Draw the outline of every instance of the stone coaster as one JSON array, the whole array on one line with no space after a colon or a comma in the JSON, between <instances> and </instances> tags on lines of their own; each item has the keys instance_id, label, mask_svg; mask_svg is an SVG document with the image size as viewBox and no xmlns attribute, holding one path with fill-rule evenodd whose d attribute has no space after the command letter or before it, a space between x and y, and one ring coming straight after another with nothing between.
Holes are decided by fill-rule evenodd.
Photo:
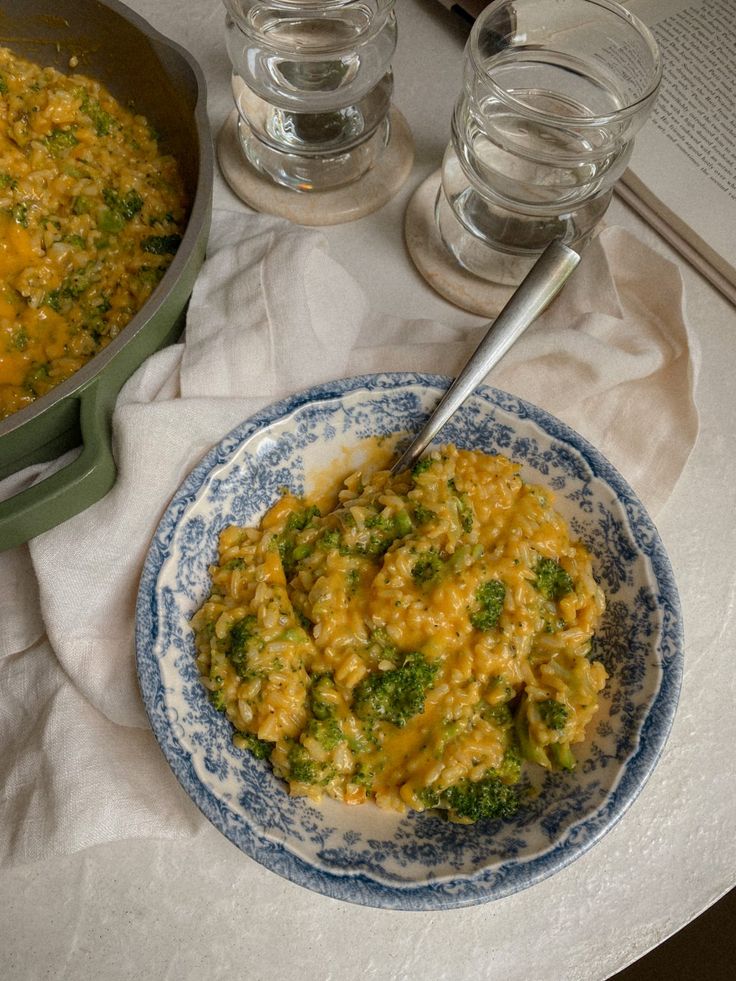
<instances>
[{"instance_id":1,"label":"stone coaster","mask_svg":"<svg viewBox=\"0 0 736 981\"><path fill-rule=\"evenodd\" d=\"M434 219L435 202L441 181L441 171L437 170L421 184L413 194L406 211L404 232L406 247L417 269L432 288L450 302L472 313L494 319L515 291L515 287L493 284L463 269L448 251L442 241Z\"/></svg>"},{"instance_id":2,"label":"stone coaster","mask_svg":"<svg viewBox=\"0 0 736 981\"><path fill-rule=\"evenodd\" d=\"M217 139L217 152L220 168L231 189L247 204L258 211L283 217L301 225L318 226L338 224L356 220L379 209L395 195L410 174L414 157L414 143L408 124L399 111L393 106L390 111L390 135L388 144L376 163L365 175L355 182L333 190L302 192L276 184L258 172L246 159L238 137L238 112L234 110L222 126Z\"/></svg>"}]
</instances>

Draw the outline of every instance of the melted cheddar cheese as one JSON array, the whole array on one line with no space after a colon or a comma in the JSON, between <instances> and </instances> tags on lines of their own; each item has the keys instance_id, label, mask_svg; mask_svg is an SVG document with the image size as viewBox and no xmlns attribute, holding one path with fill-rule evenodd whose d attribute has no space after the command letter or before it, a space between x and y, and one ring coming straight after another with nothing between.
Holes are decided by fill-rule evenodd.
<instances>
[{"instance_id":1,"label":"melted cheddar cheese","mask_svg":"<svg viewBox=\"0 0 736 981\"><path fill-rule=\"evenodd\" d=\"M159 151L156 138L144 118L122 107L101 85L80 74L65 75L53 69L39 67L0 47L0 419L5 418L68 378L111 341L142 306L169 265L185 221L186 201L176 162Z\"/></svg>"},{"instance_id":2,"label":"melted cheddar cheese","mask_svg":"<svg viewBox=\"0 0 736 981\"><path fill-rule=\"evenodd\" d=\"M411 474L354 473L344 482L336 507L325 514L287 493L265 514L259 528L228 527L221 533L218 563L211 568L212 592L193 618L201 676L215 706L226 713L235 728L235 744L269 758L276 773L288 782L291 792L318 799L324 793L351 804L372 800L382 807L397 810L441 807L458 822L506 814L511 804L506 789L520 781L522 759L552 770L575 766L571 746L583 740L607 677L603 666L590 658L591 642L605 604L585 547L573 539L548 490L524 483L513 461L449 446L426 457Z\"/></svg>"}]
</instances>

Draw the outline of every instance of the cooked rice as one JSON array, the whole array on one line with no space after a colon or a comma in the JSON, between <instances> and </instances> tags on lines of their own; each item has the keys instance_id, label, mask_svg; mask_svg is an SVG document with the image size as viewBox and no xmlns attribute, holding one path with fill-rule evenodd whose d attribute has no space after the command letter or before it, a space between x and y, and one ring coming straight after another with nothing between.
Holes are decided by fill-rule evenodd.
<instances>
[{"instance_id":1,"label":"cooked rice","mask_svg":"<svg viewBox=\"0 0 736 981\"><path fill-rule=\"evenodd\" d=\"M267 512L258 530L229 527L221 534L219 562L211 568L212 593L194 617L199 670L216 706L225 712L239 734L236 743L268 756L277 774L288 782L291 792L318 799L324 793L352 804L370 800L396 810L434 806L450 788L494 774L511 783L519 776L505 764L516 750L545 767L572 766L569 746L583 740L607 677L603 665L590 659L591 641L605 604L586 549L573 539L548 490L524 483L513 461L447 446L412 472L393 477L386 471L348 476L334 510L322 516L288 493ZM429 668L419 710L401 719L365 715L365 697L382 674L390 674L418 657ZM541 569L559 578L558 593L548 594ZM491 614L489 594L502 594Z\"/></svg>"},{"instance_id":2,"label":"cooked rice","mask_svg":"<svg viewBox=\"0 0 736 981\"><path fill-rule=\"evenodd\" d=\"M175 159L160 152L155 134L144 117L120 105L98 82L79 74L65 75L52 68L35 65L0 46L0 419L7 417L71 376L114 338L142 306L160 280L178 247L186 216L186 196Z\"/></svg>"}]
</instances>

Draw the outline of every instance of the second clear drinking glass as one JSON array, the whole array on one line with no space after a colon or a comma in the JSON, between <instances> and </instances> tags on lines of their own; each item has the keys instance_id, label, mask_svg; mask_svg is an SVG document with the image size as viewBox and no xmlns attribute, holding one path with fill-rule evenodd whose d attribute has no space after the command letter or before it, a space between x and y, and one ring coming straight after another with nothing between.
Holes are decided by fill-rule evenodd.
<instances>
[{"instance_id":1,"label":"second clear drinking glass","mask_svg":"<svg viewBox=\"0 0 736 981\"><path fill-rule=\"evenodd\" d=\"M442 183L436 202L435 218L443 243L463 268L489 281L514 285L519 283L543 249L555 238L580 248L608 207L614 183L623 172L631 154L634 136L651 110L661 78L661 63L655 40L644 24L612 0L495 0L476 21L466 47L463 89L452 114L452 140L443 160Z\"/></svg>"}]
</instances>

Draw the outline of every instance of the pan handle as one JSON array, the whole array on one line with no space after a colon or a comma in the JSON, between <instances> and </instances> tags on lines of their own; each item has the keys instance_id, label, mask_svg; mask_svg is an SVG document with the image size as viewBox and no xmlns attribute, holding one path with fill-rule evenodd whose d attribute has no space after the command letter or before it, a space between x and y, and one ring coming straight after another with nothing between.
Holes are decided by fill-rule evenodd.
<instances>
[{"instance_id":1,"label":"pan handle","mask_svg":"<svg viewBox=\"0 0 736 981\"><path fill-rule=\"evenodd\" d=\"M111 448L110 419L112 408L110 397L103 385L91 385L80 394L78 401L82 448L80 454L68 465L4 501L0 502L0 552L21 544L82 511L104 496L114 483L116 475L116 467Z\"/></svg>"}]
</instances>

